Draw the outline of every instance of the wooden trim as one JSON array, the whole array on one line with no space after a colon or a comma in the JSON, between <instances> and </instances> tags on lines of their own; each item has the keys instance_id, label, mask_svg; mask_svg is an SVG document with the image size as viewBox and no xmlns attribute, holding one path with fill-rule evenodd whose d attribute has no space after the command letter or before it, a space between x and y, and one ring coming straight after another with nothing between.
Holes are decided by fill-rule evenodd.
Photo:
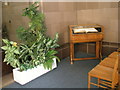
<instances>
[{"instance_id":1,"label":"wooden trim","mask_svg":"<svg viewBox=\"0 0 120 90\"><path fill-rule=\"evenodd\" d=\"M88 58L74 58L71 60L83 60L94 59L99 59L95 57L90 57Z\"/></svg>"},{"instance_id":2,"label":"wooden trim","mask_svg":"<svg viewBox=\"0 0 120 90\"><path fill-rule=\"evenodd\" d=\"M97 86L104 88L108 88L100 85L98 85L94 83L90 82L90 84Z\"/></svg>"},{"instance_id":3,"label":"wooden trim","mask_svg":"<svg viewBox=\"0 0 120 90\"><path fill-rule=\"evenodd\" d=\"M104 79L109 81L113 81L112 80L104 78L102 78L96 75L93 75L89 74L90 76L99 78L100 79Z\"/></svg>"},{"instance_id":4,"label":"wooden trim","mask_svg":"<svg viewBox=\"0 0 120 90\"><path fill-rule=\"evenodd\" d=\"M103 84L107 86L112 87L111 84L113 84L105 81L101 81L100 79L100 84Z\"/></svg>"}]
</instances>

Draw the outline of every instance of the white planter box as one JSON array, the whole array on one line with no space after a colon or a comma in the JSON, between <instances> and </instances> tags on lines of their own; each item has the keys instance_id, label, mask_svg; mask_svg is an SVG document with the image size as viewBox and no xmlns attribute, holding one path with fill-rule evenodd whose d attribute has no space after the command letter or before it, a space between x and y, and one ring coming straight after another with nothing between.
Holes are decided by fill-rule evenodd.
<instances>
[{"instance_id":1,"label":"white planter box","mask_svg":"<svg viewBox=\"0 0 120 90\"><path fill-rule=\"evenodd\" d=\"M21 71L23 72L18 71L18 67L17 69L13 69L13 75L14 81L18 82L19 84L23 85L36 78L50 71L51 70L45 69L44 69L43 65L40 65L32 69L30 69L26 71ZM56 60L55 58L54 61L54 62L52 66L52 70L57 67Z\"/></svg>"}]
</instances>

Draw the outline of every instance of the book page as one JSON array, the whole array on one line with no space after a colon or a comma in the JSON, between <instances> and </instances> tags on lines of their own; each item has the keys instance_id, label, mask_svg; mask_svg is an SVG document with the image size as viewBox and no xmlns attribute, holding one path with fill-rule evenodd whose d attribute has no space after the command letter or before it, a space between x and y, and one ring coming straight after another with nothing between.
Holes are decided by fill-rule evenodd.
<instances>
[{"instance_id":1,"label":"book page","mask_svg":"<svg viewBox=\"0 0 120 90\"><path fill-rule=\"evenodd\" d=\"M73 32L76 33L84 33L95 32L99 32L94 28L82 28L78 29L73 29Z\"/></svg>"},{"instance_id":2,"label":"book page","mask_svg":"<svg viewBox=\"0 0 120 90\"><path fill-rule=\"evenodd\" d=\"M94 28L89 28L85 29L86 33L91 32L99 32Z\"/></svg>"}]
</instances>

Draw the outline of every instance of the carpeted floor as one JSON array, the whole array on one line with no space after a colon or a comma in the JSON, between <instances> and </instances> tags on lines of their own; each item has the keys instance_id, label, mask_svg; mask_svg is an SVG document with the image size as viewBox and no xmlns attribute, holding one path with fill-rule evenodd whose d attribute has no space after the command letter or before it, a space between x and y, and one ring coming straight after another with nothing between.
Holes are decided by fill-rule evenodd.
<instances>
[{"instance_id":1,"label":"carpeted floor","mask_svg":"<svg viewBox=\"0 0 120 90\"><path fill-rule=\"evenodd\" d=\"M28 83L24 85L23 86L17 83L16 82L11 84L11 85L4 87L7 88L87 88L88 74L88 72L100 62L100 60L85 60L75 61L73 65L70 64L70 60L69 57L67 58L60 61L62 62L58 63L58 67L55 69L43 75ZM92 56L87 54L83 53L78 53L77 52L76 57L83 56L85 56L86 58L86 55L88 56Z\"/></svg>"}]
</instances>

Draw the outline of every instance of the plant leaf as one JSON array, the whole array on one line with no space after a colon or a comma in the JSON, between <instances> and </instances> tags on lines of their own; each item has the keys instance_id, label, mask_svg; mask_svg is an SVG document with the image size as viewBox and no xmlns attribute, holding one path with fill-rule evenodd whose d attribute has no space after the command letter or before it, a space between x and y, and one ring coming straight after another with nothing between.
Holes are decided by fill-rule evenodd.
<instances>
[{"instance_id":1,"label":"plant leaf","mask_svg":"<svg viewBox=\"0 0 120 90\"><path fill-rule=\"evenodd\" d=\"M17 49L13 52L16 54L20 54L19 50Z\"/></svg>"},{"instance_id":2,"label":"plant leaf","mask_svg":"<svg viewBox=\"0 0 120 90\"><path fill-rule=\"evenodd\" d=\"M1 46L1 49L6 50L9 48L7 46L3 46L2 48Z\"/></svg>"},{"instance_id":3,"label":"plant leaf","mask_svg":"<svg viewBox=\"0 0 120 90\"><path fill-rule=\"evenodd\" d=\"M5 44L8 44L10 42L6 39L2 39Z\"/></svg>"}]
</instances>

